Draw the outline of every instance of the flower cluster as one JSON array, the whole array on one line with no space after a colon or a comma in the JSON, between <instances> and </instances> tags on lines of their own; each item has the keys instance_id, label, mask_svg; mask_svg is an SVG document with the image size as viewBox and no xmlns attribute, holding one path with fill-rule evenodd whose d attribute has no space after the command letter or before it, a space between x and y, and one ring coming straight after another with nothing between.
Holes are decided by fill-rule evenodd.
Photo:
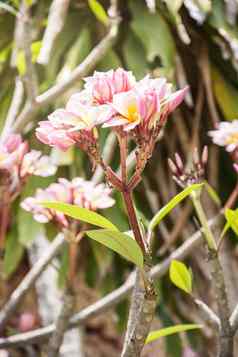
<instances>
[{"instance_id":1,"label":"flower cluster","mask_svg":"<svg viewBox=\"0 0 238 357\"><path fill-rule=\"evenodd\" d=\"M227 151L229 152L233 152L238 146L238 120L234 120L231 122L220 122L218 128L214 130L208 132L208 135L211 136L214 143L221 146L225 146Z\"/></svg>"},{"instance_id":2,"label":"flower cluster","mask_svg":"<svg viewBox=\"0 0 238 357\"><path fill-rule=\"evenodd\" d=\"M33 213L34 219L42 223L46 223L53 220L56 223L62 228L67 228L69 225L69 219L62 213L52 209L44 208L40 203L44 201L58 201L62 203L74 204L80 207L92 210L103 209L110 207L114 204L114 200L110 196L111 190L103 184L96 185L91 181L87 181L81 178L74 178L71 182L63 178L59 178L57 183L50 184L47 189L37 189L35 196L26 198L21 204L21 207L26 210Z\"/></svg>"},{"instance_id":3,"label":"flower cluster","mask_svg":"<svg viewBox=\"0 0 238 357\"><path fill-rule=\"evenodd\" d=\"M84 150L98 161L97 150L97 132L96 127L100 125L104 127L112 127L118 131L122 131L127 135L134 139L139 144L145 140L156 139L161 128L164 124L168 115L180 104L186 94L187 88L172 93L171 84L168 84L165 78L156 79L152 79L148 76L137 82L132 73L119 68L116 70L111 70L107 72L95 72L93 76L85 79L85 85L82 91L73 95L69 100L64 109L58 109L49 116L49 120L40 122L36 132L38 139L49 145L58 147L63 150L67 150L71 145L76 144Z\"/></svg>"},{"instance_id":4,"label":"flower cluster","mask_svg":"<svg viewBox=\"0 0 238 357\"><path fill-rule=\"evenodd\" d=\"M204 179L205 169L208 159L208 151L207 146L205 146L200 157L197 148L194 149L193 154L193 158L191 167L187 169L184 164L179 154L176 152L174 162L169 157L168 163L174 179L180 187L184 188L189 185L202 182Z\"/></svg>"},{"instance_id":5,"label":"flower cluster","mask_svg":"<svg viewBox=\"0 0 238 357\"><path fill-rule=\"evenodd\" d=\"M49 157L44 155L39 151L33 150L29 151L29 147L27 142L22 140L21 136L17 134L10 134L0 145L0 168L1 176L5 182L1 182L1 185L5 185L12 195L16 193L25 181L28 176L31 175L43 176L44 177L52 175L56 172L56 167L51 161Z\"/></svg>"}]
</instances>

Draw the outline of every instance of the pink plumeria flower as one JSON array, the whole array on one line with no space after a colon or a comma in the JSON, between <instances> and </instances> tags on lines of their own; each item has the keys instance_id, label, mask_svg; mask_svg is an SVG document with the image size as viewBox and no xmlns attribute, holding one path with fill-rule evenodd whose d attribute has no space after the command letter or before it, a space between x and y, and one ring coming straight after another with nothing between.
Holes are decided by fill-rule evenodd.
<instances>
[{"instance_id":1,"label":"pink plumeria flower","mask_svg":"<svg viewBox=\"0 0 238 357\"><path fill-rule=\"evenodd\" d=\"M113 206L115 201L110 196L111 190L103 184L99 184L97 185L90 181L86 181L80 178L76 178L71 182L75 188L75 196L74 200L75 204L82 205L86 208L93 210L104 209Z\"/></svg>"},{"instance_id":2,"label":"pink plumeria flower","mask_svg":"<svg viewBox=\"0 0 238 357\"><path fill-rule=\"evenodd\" d=\"M227 151L229 152L233 152L238 146L238 120L234 120L231 122L220 122L218 128L219 129L213 130L208 132L208 134L212 139L212 141L216 144L220 146L225 146Z\"/></svg>"},{"instance_id":3,"label":"pink plumeria flower","mask_svg":"<svg viewBox=\"0 0 238 357\"><path fill-rule=\"evenodd\" d=\"M6 178L6 182L4 185L4 192L8 192L10 200L14 200L21 190L22 187L25 183L27 178L32 175L42 176L44 177L54 175L56 171L56 167L48 156L44 155L39 151L33 150L29 151L28 143L22 140L21 136L16 134L11 134L0 146L0 170L5 171Z\"/></svg>"},{"instance_id":4,"label":"pink plumeria flower","mask_svg":"<svg viewBox=\"0 0 238 357\"><path fill-rule=\"evenodd\" d=\"M40 122L39 126L36 130L36 135L39 140L48 145L57 147L62 150L65 151L74 144L84 140L85 136L88 139L94 140L95 133L94 128L100 124L112 115L112 110L108 105L95 106L82 104L82 99L81 94L75 93L77 94L72 95L67 104L65 109L58 109L48 116L49 120Z\"/></svg>"},{"instance_id":5,"label":"pink plumeria flower","mask_svg":"<svg viewBox=\"0 0 238 357\"><path fill-rule=\"evenodd\" d=\"M20 176L23 177L30 174L38 176L46 177L54 175L56 172L57 168L52 162L52 161L49 156L45 155L42 155L41 151L34 150L29 151L31 152L26 153L24 157L23 158L20 171Z\"/></svg>"},{"instance_id":6,"label":"pink plumeria flower","mask_svg":"<svg viewBox=\"0 0 238 357\"><path fill-rule=\"evenodd\" d=\"M115 94L119 93L126 92L133 88L136 82L135 78L132 73L121 68L115 70L111 70L107 72L99 72L95 71L94 75L90 77L85 78L86 83L85 87L92 95L93 100L97 104L106 104L111 103Z\"/></svg>"},{"instance_id":7,"label":"pink plumeria flower","mask_svg":"<svg viewBox=\"0 0 238 357\"><path fill-rule=\"evenodd\" d=\"M139 125L143 132L143 128L150 129L158 124L162 119L163 123L167 117L183 100L188 88L185 88L176 92L172 93L170 85L166 83L165 79L151 79L147 77L137 84L136 88L126 93L122 93L114 95L112 105L116 113L112 118L105 123L104 126L123 126L124 131L130 131Z\"/></svg>"},{"instance_id":8,"label":"pink plumeria flower","mask_svg":"<svg viewBox=\"0 0 238 357\"><path fill-rule=\"evenodd\" d=\"M110 196L111 190L103 184L97 185L90 181L87 181L81 178L76 178L71 181L61 178L57 182L48 186L45 190L41 189L38 189L35 196L26 198L21 204L21 207L27 211L32 212L34 219L42 223L46 223L53 220L62 228L66 228L69 226L70 220L63 214L52 209L45 208L40 203L44 201L57 201L77 205L81 207L93 210L104 209L112 206L115 201Z\"/></svg>"},{"instance_id":9,"label":"pink plumeria flower","mask_svg":"<svg viewBox=\"0 0 238 357\"><path fill-rule=\"evenodd\" d=\"M17 166L20 165L24 156L28 151L28 146L27 142L23 142L20 135L15 134L11 134L0 146L0 169L3 169L11 171L12 170Z\"/></svg>"}]
</instances>

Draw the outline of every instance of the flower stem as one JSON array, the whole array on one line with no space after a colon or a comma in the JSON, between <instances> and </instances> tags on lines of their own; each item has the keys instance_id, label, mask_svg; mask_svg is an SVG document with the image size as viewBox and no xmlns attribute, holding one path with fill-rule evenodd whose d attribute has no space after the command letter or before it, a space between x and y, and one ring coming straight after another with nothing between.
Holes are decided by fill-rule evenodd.
<instances>
[{"instance_id":1,"label":"flower stem","mask_svg":"<svg viewBox=\"0 0 238 357\"><path fill-rule=\"evenodd\" d=\"M203 229L203 233L207 243L208 249L208 255L210 266L213 286L215 291L217 304L219 313L219 317L221 322L221 328L219 338L219 342L220 348L219 357L233 357L233 337L229 320L230 312L226 288L223 270L219 259L218 254L216 242L212 232L210 228L203 208L201 202L200 197L200 193L194 192L190 195L195 209Z\"/></svg>"},{"instance_id":2,"label":"flower stem","mask_svg":"<svg viewBox=\"0 0 238 357\"><path fill-rule=\"evenodd\" d=\"M192 192L191 197L194 207L203 229L203 233L208 245L210 251L211 250L217 251L217 245L210 228L208 224L207 219L200 201L200 192L194 192L196 191Z\"/></svg>"},{"instance_id":3,"label":"flower stem","mask_svg":"<svg viewBox=\"0 0 238 357\"><path fill-rule=\"evenodd\" d=\"M120 149L121 168L121 177L122 181L126 186L127 180L127 167L126 163L127 153L127 139L126 135L122 133L123 134L119 133L121 134L118 134L118 138Z\"/></svg>"},{"instance_id":4,"label":"flower stem","mask_svg":"<svg viewBox=\"0 0 238 357\"><path fill-rule=\"evenodd\" d=\"M133 202L132 195L130 191L124 190L122 193L126 207L128 215L128 217L131 228L132 229L136 240L142 250L144 254L146 253L145 244L142 237L138 222Z\"/></svg>"}]
</instances>

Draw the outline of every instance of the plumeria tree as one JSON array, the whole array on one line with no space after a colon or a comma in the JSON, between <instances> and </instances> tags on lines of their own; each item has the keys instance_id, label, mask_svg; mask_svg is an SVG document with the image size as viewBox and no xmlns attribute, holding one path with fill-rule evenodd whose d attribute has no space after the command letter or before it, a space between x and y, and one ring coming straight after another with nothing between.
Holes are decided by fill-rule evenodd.
<instances>
[{"instance_id":1,"label":"plumeria tree","mask_svg":"<svg viewBox=\"0 0 238 357\"><path fill-rule=\"evenodd\" d=\"M133 356L190 357L211 356L228 357L236 356L238 320L236 267L237 259L238 212L235 205L238 197L237 174L238 170L237 45L237 21L238 7L233 0L203 1L130 0L126 2L93 0L83 1L56 0L48 1L0 1L0 28L4 35L0 41L0 75L2 86L0 97L0 192L0 355L42 355L68 357L89 355L129 357Z\"/></svg>"}]
</instances>

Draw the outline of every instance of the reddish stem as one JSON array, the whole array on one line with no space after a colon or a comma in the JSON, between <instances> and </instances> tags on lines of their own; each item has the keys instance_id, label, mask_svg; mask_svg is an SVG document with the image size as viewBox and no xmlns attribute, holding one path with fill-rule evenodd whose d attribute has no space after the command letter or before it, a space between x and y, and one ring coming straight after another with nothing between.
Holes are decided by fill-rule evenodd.
<instances>
[{"instance_id":1,"label":"reddish stem","mask_svg":"<svg viewBox=\"0 0 238 357\"><path fill-rule=\"evenodd\" d=\"M127 181L127 167L126 163L127 151L127 139L126 135L122 133L123 134L118 134L118 138L120 149L121 168L121 178L124 185L126 185Z\"/></svg>"},{"instance_id":2,"label":"reddish stem","mask_svg":"<svg viewBox=\"0 0 238 357\"><path fill-rule=\"evenodd\" d=\"M234 189L229 197L222 210L224 213L225 209L230 208L232 207L237 199L238 195L238 183L237 183Z\"/></svg>"},{"instance_id":3,"label":"reddish stem","mask_svg":"<svg viewBox=\"0 0 238 357\"><path fill-rule=\"evenodd\" d=\"M129 222L132 229L134 233L135 238L137 242L140 246L144 254L146 253L145 245L142 237L138 222L136 215L132 197L131 192L126 190L123 190L122 193L126 207L128 215Z\"/></svg>"}]
</instances>

